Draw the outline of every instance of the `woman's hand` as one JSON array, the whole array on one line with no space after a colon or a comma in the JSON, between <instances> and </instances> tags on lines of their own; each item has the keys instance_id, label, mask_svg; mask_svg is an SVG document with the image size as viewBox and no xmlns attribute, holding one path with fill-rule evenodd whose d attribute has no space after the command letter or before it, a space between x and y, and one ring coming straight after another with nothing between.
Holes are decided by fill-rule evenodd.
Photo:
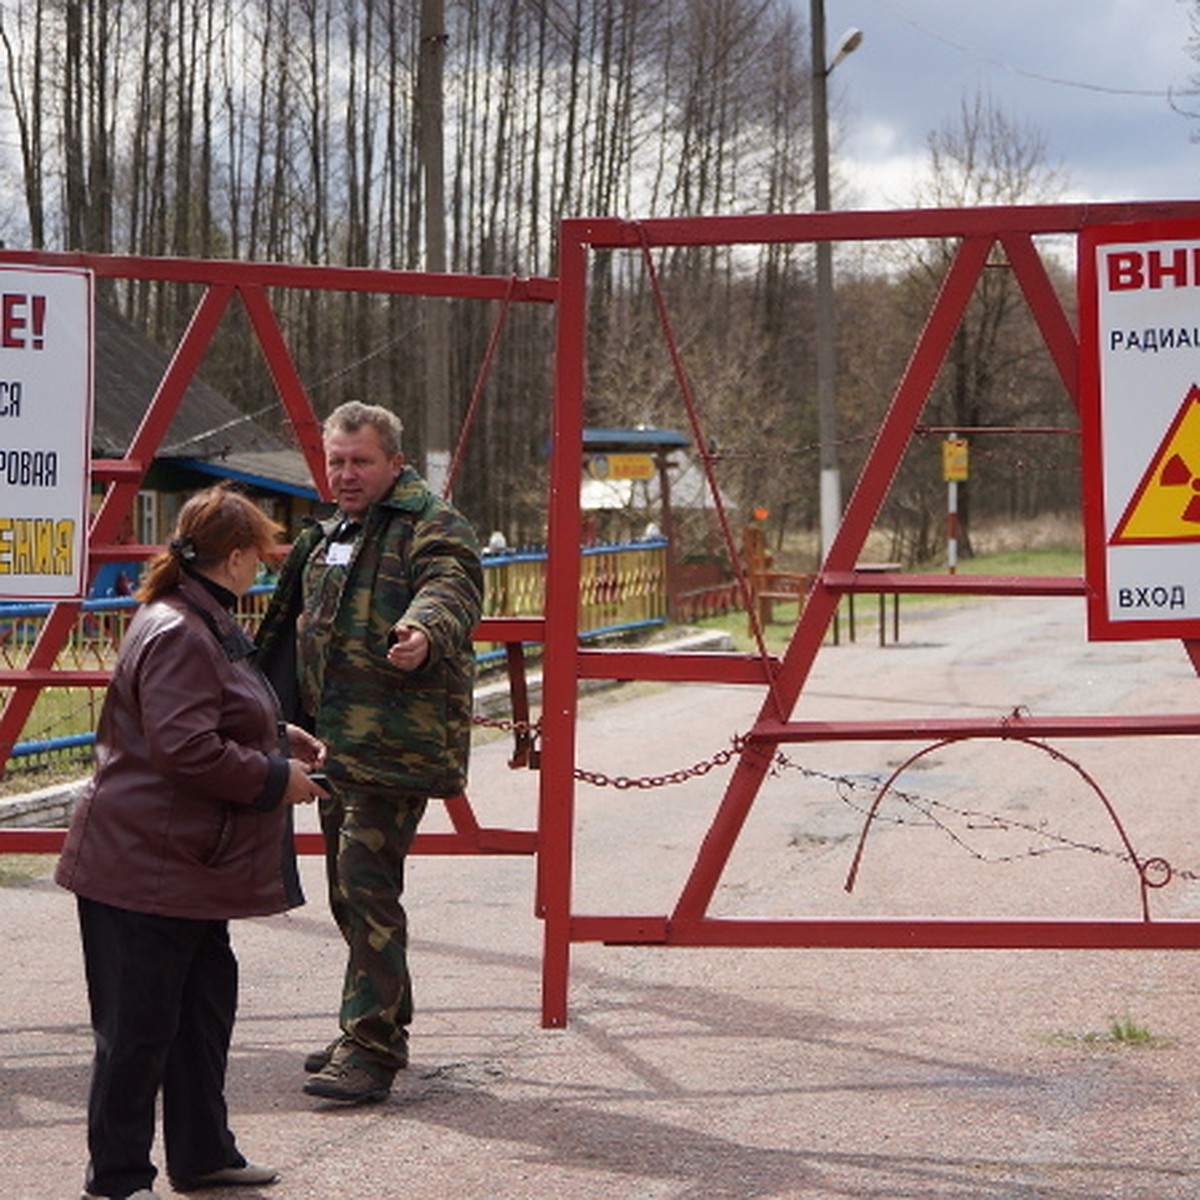
<instances>
[{"instance_id":1,"label":"woman's hand","mask_svg":"<svg viewBox=\"0 0 1200 1200\"><path fill-rule=\"evenodd\" d=\"M282 803L295 805L312 802L320 798L329 798L331 792L311 778L307 764L299 759L293 758L289 760L289 773L288 784L282 799Z\"/></svg>"},{"instance_id":2,"label":"woman's hand","mask_svg":"<svg viewBox=\"0 0 1200 1200\"><path fill-rule=\"evenodd\" d=\"M308 771L316 770L324 763L326 755L326 745L307 731L298 726L288 723L286 727L289 755L305 764Z\"/></svg>"}]
</instances>

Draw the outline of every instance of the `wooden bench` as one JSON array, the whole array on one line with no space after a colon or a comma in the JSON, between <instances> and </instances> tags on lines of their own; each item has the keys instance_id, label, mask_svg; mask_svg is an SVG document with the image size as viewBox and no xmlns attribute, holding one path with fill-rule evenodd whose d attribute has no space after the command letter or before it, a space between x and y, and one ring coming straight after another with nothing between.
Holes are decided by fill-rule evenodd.
<instances>
[{"instance_id":1,"label":"wooden bench","mask_svg":"<svg viewBox=\"0 0 1200 1200\"><path fill-rule=\"evenodd\" d=\"M795 602L802 608L804 600L811 588L815 575L808 573L774 570L773 557L766 548L762 529L756 526L747 526L743 532L743 549L747 579L760 625L765 626L773 620L773 605L777 602Z\"/></svg>"}]
</instances>

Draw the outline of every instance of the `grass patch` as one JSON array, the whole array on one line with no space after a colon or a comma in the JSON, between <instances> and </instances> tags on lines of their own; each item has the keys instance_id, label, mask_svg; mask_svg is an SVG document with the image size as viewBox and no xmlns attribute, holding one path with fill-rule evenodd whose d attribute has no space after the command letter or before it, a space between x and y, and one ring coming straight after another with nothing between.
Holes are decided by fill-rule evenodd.
<instances>
[{"instance_id":1,"label":"grass patch","mask_svg":"<svg viewBox=\"0 0 1200 1200\"><path fill-rule=\"evenodd\" d=\"M1118 1044L1136 1046L1148 1046L1154 1044L1158 1040L1147 1027L1139 1025L1130 1016L1121 1019L1113 1020L1110 1024L1108 1033L1111 1040Z\"/></svg>"},{"instance_id":2,"label":"grass patch","mask_svg":"<svg viewBox=\"0 0 1200 1200\"><path fill-rule=\"evenodd\" d=\"M17 855L0 855L0 888L20 885L44 876L52 869L53 860L52 856L15 854Z\"/></svg>"},{"instance_id":3,"label":"grass patch","mask_svg":"<svg viewBox=\"0 0 1200 1200\"><path fill-rule=\"evenodd\" d=\"M744 653L758 650L750 631L747 614L743 612L734 612L700 620L695 623L696 628L719 631L729 634L735 650ZM776 609L776 619L763 628L767 651L771 654L781 654L786 647L794 629L797 612L797 604L777 604Z\"/></svg>"},{"instance_id":4,"label":"grass patch","mask_svg":"<svg viewBox=\"0 0 1200 1200\"><path fill-rule=\"evenodd\" d=\"M958 573L964 575L1036 576L1079 576L1083 570L1082 550L1076 545L1042 545L1030 547L1007 548L975 556L959 564ZM786 649L794 629L799 607L797 603L777 601L774 605L774 618L763 630L767 652L779 655ZM697 627L724 631L730 634L737 652L751 652L757 649L749 628L748 615L742 611L700 620ZM979 597L922 594L900 596L901 636L903 640L904 614L979 601ZM855 615L856 639L862 641L877 638L879 605L874 595L863 594L856 598ZM933 562L904 569L906 574L941 574L945 572L945 563ZM841 633L844 640L848 635L848 598L841 600ZM892 601L889 596L886 607L887 621L891 621ZM826 640L833 640L831 631Z\"/></svg>"},{"instance_id":5,"label":"grass patch","mask_svg":"<svg viewBox=\"0 0 1200 1200\"><path fill-rule=\"evenodd\" d=\"M1083 570L1083 556L1079 548L1048 546L1009 550L976 556L959 563L958 574L981 575L985 574L1042 576L1081 575ZM927 568L932 574L945 568L935 565Z\"/></svg>"},{"instance_id":6,"label":"grass patch","mask_svg":"<svg viewBox=\"0 0 1200 1200\"><path fill-rule=\"evenodd\" d=\"M1056 1033L1048 1039L1051 1044L1063 1046L1079 1046L1104 1049L1162 1049L1172 1044L1171 1040L1155 1034L1146 1026L1139 1023L1129 1016L1111 1019L1106 1030L1077 1033Z\"/></svg>"},{"instance_id":7,"label":"grass patch","mask_svg":"<svg viewBox=\"0 0 1200 1200\"><path fill-rule=\"evenodd\" d=\"M44 788L73 783L89 775L92 769L92 761L90 751L86 757L59 764L22 766L19 759L15 765L13 761L8 762L5 773L0 779L0 798L21 795Z\"/></svg>"}]
</instances>

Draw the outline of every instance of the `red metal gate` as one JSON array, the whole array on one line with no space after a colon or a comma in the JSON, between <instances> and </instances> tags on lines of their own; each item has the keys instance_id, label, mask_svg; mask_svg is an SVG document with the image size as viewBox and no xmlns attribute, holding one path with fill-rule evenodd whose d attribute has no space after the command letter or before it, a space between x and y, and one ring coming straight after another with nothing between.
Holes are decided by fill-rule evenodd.
<instances>
[{"instance_id":1,"label":"red metal gate","mask_svg":"<svg viewBox=\"0 0 1200 1200\"><path fill-rule=\"evenodd\" d=\"M201 297L136 433L122 460L92 460L92 477L107 486L88 533L88 579L102 563L150 556L158 548L117 543L117 535L178 408L230 303L236 298L244 305L272 378L320 494L327 495L319 424L267 294L269 288L471 299L502 302L492 343L510 302L554 303L557 285L553 279L523 279L344 268L13 251L0 251L1 264L84 268L101 278L158 281L198 286ZM0 669L0 686L12 689L0 715L0 770L6 761L42 688L106 685L110 673L107 669L63 670L54 665L81 608L78 600L54 604L22 669ZM465 795L446 802L454 832L418 835L418 850L427 853L535 853L537 832L480 827ZM495 618L482 621L477 633L478 640L516 644L540 640L540 619ZM0 830L0 852L53 852L61 846L63 830ZM323 852L318 834L300 834L297 839L303 852Z\"/></svg>"},{"instance_id":2,"label":"red metal gate","mask_svg":"<svg viewBox=\"0 0 1200 1200\"><path fill-rule=\"evenodd\" d=\"M418 839L417 851L537 853L537 912L544 922L542 1021L548 1028L566 1024L571 946L584 942L694 946L1200 948L1200 921L715 919L707 914L711 898L778 747L797 742L1171 735L1200 733L1200 716L1008 718L998 721L899 719L858 723L794 721L792 715L841 597L863 592L1083 596L1083 579L862 573L855 566L992 246L1002 247L1068 393L1078 401L1079 343L1033 242L1038 235L1075 235L1086 226L1144 219L1200 218L1200 202L646 220L578 219L562 223L559 280L516 281L371 271L0 252L0 262L85 266L104 276L167 279L202 284L205 293L126 458L94 465L109 486L88 541L92 565L131 551L111 544L151 459L229 299L242 297L315 478L321 480L318 427L264 292L269 285L558 302L555 411L550 489L548 586L544 619L487 620L478 635L489 642L545 643L539 810L536 832L480 829L464 797L450 807L455 833ZM915 238L955 239L958 250L875 439L868 459L782 660L746 655L587 649L579 643L580 535L579 475L584 425L588 251L612 248L650 252L663 247L794 242L906 240ZM664 913L598 916L575 912L573 901L578 684L583 679L719 682L756 688L764 696L757 719L738 747L736 768L672 910ZM52 663L79 606L56 604L26 670L0 672L0 684L15 689L0 719L0 745L12 743L41 687L105 683L105 672L55 672ZM0 831L0 850L53 851L61 844L62 831ZM1187 644L1194 663L1200 664L1200 646Z\"/></svg>"},{"instance_id":3,"label":"red metal gate","mask_svg":"<svg viewBox=\"0 0 1200 1200\"><path fill-rule=\"evenodd\" d=\"M855 568L961 318L994 245L1001 246L1069 395L1078 404L1079 340L1053 288L1033 239L1040 234L1076 235L1087 225L1200 216L1200 204L1191 202L645 220L583 219L564 222L560 242L560 287L550 549L552 564L546 608L542 779L540 797L539 899L544 922L543 1024L566 1024L571 945L584 942L680 946L1056 948L1200 948L1200 921L814 919L782 920L718 919L707 915L713 893L780 745L820 741L1112 737L1200 733L1200 714L1153 716L1010 717L999 720L794 721L791 717L842 595L866 592L1084 596L1083 579L865 574ZM717 655L670 655L578 649L576 635L580 519L577 482L585 400L588 252L599 249L643 250L674 247L792 242L901 240L916 238L955 239L957 251L874 442L782 661ZM671 912L601 917L575 911L573 869L575 818L577 680L599 678L736 683L760 687L764 697L756 722L742 742L736 768ZM1193 663L1200 665L1200 646L1188 644ZM1154 861L1134 864L1143 873L1154 869Z\"/></svg>"}]
</instances>

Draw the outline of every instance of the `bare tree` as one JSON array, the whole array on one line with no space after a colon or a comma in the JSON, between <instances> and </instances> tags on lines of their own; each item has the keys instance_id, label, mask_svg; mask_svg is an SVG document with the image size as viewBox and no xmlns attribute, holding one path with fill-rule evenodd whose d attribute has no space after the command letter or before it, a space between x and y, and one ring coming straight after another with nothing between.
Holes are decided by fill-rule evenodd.
<instances>
[{"instance_id":1,"label":"bare tree","mask_svg":"<svg viewBox=\"0 0 1200 1200\"><path fill-rule=\"evenodd\" d=\"M931 412L942 425L958 430L1028 423L1031 412L1053 409L1066 415L1066 394L1052 372L1015 279L999 247L995 247L952 342L946 364L931 399ZM980 92L962 102L957 120L929 136L930 181L919 199L930 206L953 207L1034 203L1052 199L1062 187L1061 171L1047 160L1044 138L1035 129L1017 124L985 95ZM913 314L928 311L933 293L948 269L956 246L940 240L926 245L899 293L911 293ZM971 518L978 489L974 481L959 488L959 548L964 557L971 555ZM940 477L926 465L929 487L914 490L935 505L940 501ZM918 529L934 528L926 513L916 519ZM917 545L918 554L929 547Z\"/></svg>"},{"instance_id":2,"label":"bare tree","mask_svg":"<svg viewBox=\"0 0 1200 1200\"><path fill-rule=\"evenodd\" d=\"M45 101L43 37L45 26L42 0L35 0L31 10L23 4L0 6L0 43L4 47L6 83L18 129L23 186L31 246L37 250L46 247L45 145L43 139L43 116Z\"/></svg>"},{"instance_id":3,"label":"bare tree","mask_svg":"<svg viewBox=\"0 0 1200 1200\"><path fill-rule=\"evenodd\" d=\"M137 253L420 267L427 202L419 175L417 107L412 100L420 53L416 6L396 0L219 0L196 6L181 0L5 0L0 26L30 242ZM807 188L806 99L796 20L786 0L458 0L447 8L445 56L448 264L456 272L553 273L559 219L582 214L683 215L797 207ZM803 258L778 247L756 265L726 253L697 254L661 264L685 333L704 362L714 411L761 415L764 430L796 426L801 408L787 382L802 369L804 346L787 334L806 300ZM389 397L420 434L424 328L420 301L281 294L273 299L303 377L321 408L354 391ZM462 499L479 512L502 515L511 536L531 535L542 527L538 473L549 423L549 317L515 310L483 397L482 436L470 449ZM616 420L669 411L670 389L637 255L596 253L591 265L596 417ZM206 372L255 412L271 405L272 391L244 322L231 312L227 339L206 358ZM453 307L449 388L452 429L462 420L496 312L463 303ZM120 298L127 312L154 336L176 334L193 298L143 281Z\"/></svg>"}]
</instances>

